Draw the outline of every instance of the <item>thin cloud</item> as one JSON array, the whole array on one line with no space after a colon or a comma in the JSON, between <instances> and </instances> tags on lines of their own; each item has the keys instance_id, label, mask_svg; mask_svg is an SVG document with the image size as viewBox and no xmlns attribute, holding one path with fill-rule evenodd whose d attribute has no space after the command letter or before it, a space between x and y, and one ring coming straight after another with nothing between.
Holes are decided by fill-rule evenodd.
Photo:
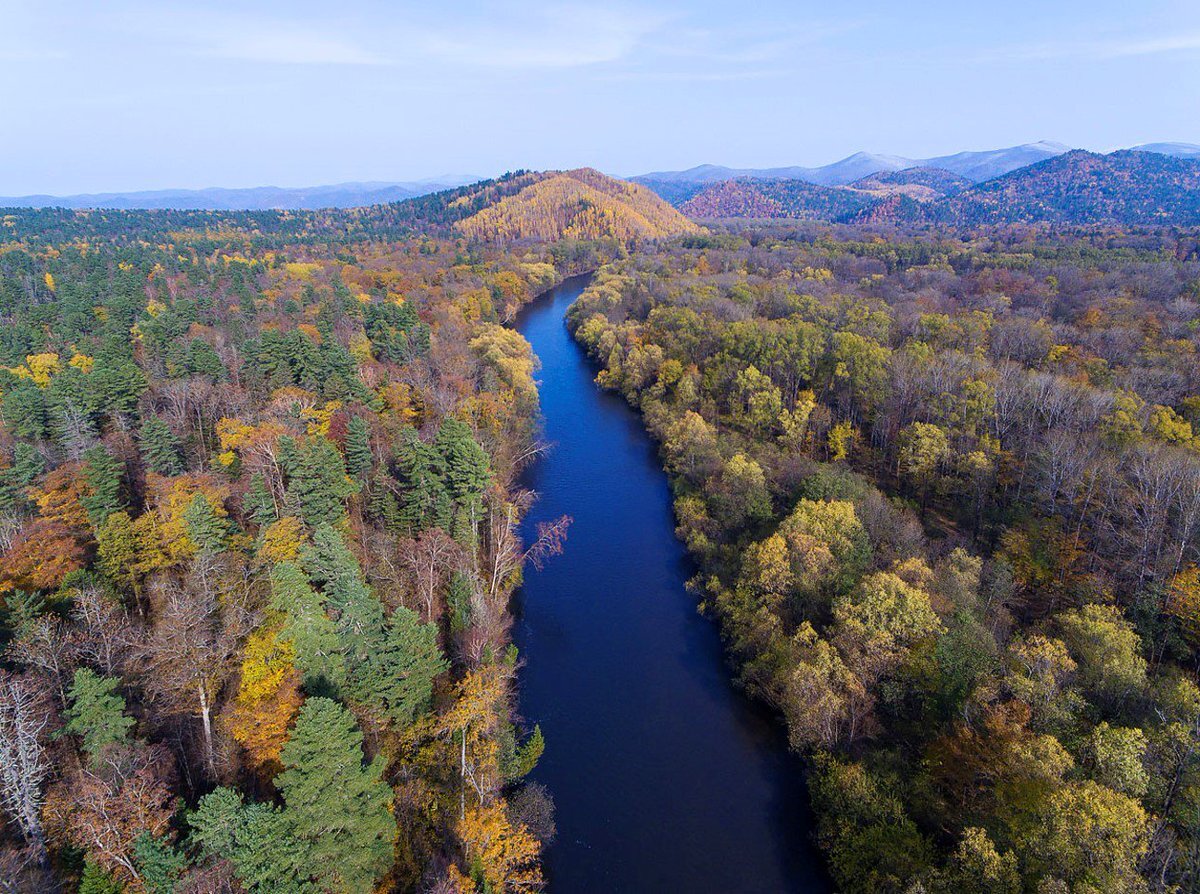
<instances>
[{"instance_id":1,"label":"thin cloud","mask_svg":"<svg viewBox=\"0 0 1200 894\"><path fill-rule=\"evenodd\" d=\"M1100 60L1195 52L1200 50L1200 31L1171 35L1049 42L1031 44L995 49L976 58L990 61L1033 61L1082 58Z\"/></svg>"}]
</instances>

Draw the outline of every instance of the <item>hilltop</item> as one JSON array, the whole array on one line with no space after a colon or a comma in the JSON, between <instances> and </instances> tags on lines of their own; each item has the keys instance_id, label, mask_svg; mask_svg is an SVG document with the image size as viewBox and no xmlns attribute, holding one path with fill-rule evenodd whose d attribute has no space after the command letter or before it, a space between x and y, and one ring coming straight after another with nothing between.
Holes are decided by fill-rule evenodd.
<instances>
[{"instance_id":1,"label":"hilltop","mask_svg":"<svg viewBox=\"0 0 1200 894\"><path fill-rule=\"evenodd\" d=\"M456 218L454 228L462 234L478 239L507 241L527 239L593 239L614 238L627 243L697 232L696 225L646 187L609 177L589 168L568 171L526 174L475 190L460 190L446 205L447 214ZM458 211L468 207L472 213L458 217Z\"/></svg>"}]
</instances>

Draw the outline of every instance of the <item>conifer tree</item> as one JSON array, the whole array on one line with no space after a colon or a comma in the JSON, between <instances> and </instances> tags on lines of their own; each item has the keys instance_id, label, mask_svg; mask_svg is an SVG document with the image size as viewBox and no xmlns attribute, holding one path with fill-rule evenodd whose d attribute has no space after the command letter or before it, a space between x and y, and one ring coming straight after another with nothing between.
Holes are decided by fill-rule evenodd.
<instances>
[{"instance_id":1,"label":"conifer tree","mask_svg":"<svg viewBox=\"0 0 1200 894\"><path fill-rule=\"evenodd\" d=\"M78 894L123 894L124 888L112 875L99 865L88 859L85 863L78 890Z\"/></svg>"},{"instance_id":2,"label":"conifer tree","mask_svg":"<svg viewBox=\"0 0 1200 894\"><path fill-rule=\"evenodd\" d=\"M446 489L455 505L454 529L452 533L459 540L473 545L477 537L477 526L482 510L482 500L490 481L490 468L487 454L475 440L470 428L462 421L448 416L440 426L434 445L441 458Z\"/></svg>"},{"instance_id":3,"label":"conifer tree","mask_svg":"<svg viewBox=\"0 0 1200 894\"><path fill-rule=\"evenodd\" d=\"M296 563L284 562L274 566L271 577L272 587L271 605L274 610L284 613L285 620L280 636L294 648L296 666L302 677L305 688L311 693L336 691L345 684L345 666L341 651L341 645L335 625L326 612L324 598L313 589L303 570Z\"/></svg>"},{"instance_id":4,"label":"conifer tree","mask_svg":"<svg viewBox=\"0 0 1200 894\"><path fill-rule=\"evenodd\" d=\"M390 532L399 532L406 529L399 502L392 488L394 481L382 465L376 472L371 481L370 498L367 508L368 514Z\"/></svg>"},{"instance_id":5,"label":"conifer tree","mask_svg":"<svg viewBox=\"0 0 1200 894\"><path fill-rule=\"evenodd\" d=\"M326 525L314 531L313 546L305 550L305 561L313 580L322 584L330 606L337 615L337 630L347 670L347 692L353 699L381 710L394 722L406 724L428 707L432 692L432 680L447 667L437 644L437 630L434 624L421 624L416 614L400 607L388 618L381 603L370 590L364 579L358 562L339 532Z\"/></svg>"},{"instance_id":6,"label":"conifer tree","mask_svg":"<svg viewBox=\"0 0 1200 894\"><path fill-rule=\"evenodd\" d=\"M280 756L285 769L275 780L285 802L284 812L292 837L303 846L311 874L325 889L345 892L371 891L391 863L393 843L398 831L391 807L394 794L383 777L386 761L382 755L364 765L363 736L352 715L338 703L324 698L310 698L300 710L294 729Z\"/></svg>"},{"instance_id":7,"label":"conifer tree","mask_svg":"<svg viewBox=\"0 0 1200 894\"><path fill-rule=\"evenodd\" d=\"M188 864L187 858L166 840L145 832L135 841L135 857L142 885L148 894L173 894L177 882Z\"/></svg>"},{"instance_id":8,"label":"conifer tree","mask_svg":"<svg viewBox=\"0 0 1200 894\"><path fill-rule=\"evenodd\" d=\"M444 460L438 450L420 440L415 431L410 429L405 435L397 463L401 476L400 521L411 535L430 527L451 528L453 505L444 480Z\"/></svg>"},{"instance_id":9,"label":"conifer tree","mask_svg":"<svg viewBox=\"0 0 1200 894\"><path fill-rule=\"evenodd\" d=\"M90 522L94 530L99 530L109 516L121 508L121 482L125 471L123 463L115 458L101 444L84 451L84 477L90 491L81 501L87 511Z\"/></svg>"},{"instance_id":10,"label":"conifer tree","mask_svg":"<svg viewBox=\"0 0 1200 894\"><path fill-rule=\"evenodd\" d=\"M346 467L351 476L359 480L366 480L371 470L373 459L370 442L370 427L364 418L360 416L353 416L347 426L345 446Z\"/></svg>"},{"instance_id":11,"label":"conifer tree","mask_svg":"<svg viewBox=\"0 0 1200 894\"><path fill-rule=\"evenodd\" d=\"M126 743L135 720L125 715L126 700L118 691L119 681L111 677L102 677L86 667L75 670L72 687L68 693L69 706L65 713L64 734L81 736L83 750L88 753L94 763L106 747Z\"/></svg>"},{"instance_id":12,"label":"conifer tree","mask_svg":"<svg viewBox=\"0 0 1200 894\"><path fill-rule=\"evenodd\" d=\"M254 473L251 477L249 488L243 500L243 511L253 522L261 527L265 527L276 521L278 517L274 499L270 490L266 485L263 473Z\"/></svg>"},{"instance_id":13,"label":"conifer tree","mask_svg":"<svg viewBox=\"0 0 1200 894\"><path fill-rule=\"evenodd\" d=\"M169 426L156 415L149 413L143 424L139 439L139 449L147 466L156 473L166 476L180 475L185 469L179 442Z\"/></svg>"},{"instance_id":14,"label":"conifer tree","mask_svg":"<svg viewBox=\"0 0 1200 894\"><path fill-rule=\"evenodd\" d=\"M184 518L187 529L188 537L200 552L210 554L218 553L224 551L229 530L228 522L218 515L206 497L201 493L196 493L184 511Z\"/></svg>"},{"instance_id":15,"label":"conifer tree","mask_svg":"<svg viewBox=\"0 0 1200 894\"><path fill-rule=\"evenodd\" d=\"M287 496L290 503L296 506L300 514L309 525L334 524L346 514L343 500L358 491L358 485L348 478L342 456L333 443L322 437L313 437L298 443L292 438L282 438L283 458L288 479Z\"/></svg>"}]
</instances>

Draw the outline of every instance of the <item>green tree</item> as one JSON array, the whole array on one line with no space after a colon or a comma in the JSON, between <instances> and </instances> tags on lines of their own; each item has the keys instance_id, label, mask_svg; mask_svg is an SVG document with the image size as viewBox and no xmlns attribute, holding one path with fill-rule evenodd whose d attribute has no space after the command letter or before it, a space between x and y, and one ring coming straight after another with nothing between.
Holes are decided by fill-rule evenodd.
<instances>
[{"instance_id":1,"label":"green tree","mask_svg":"<svg viewBox=\"0 0 1200 894\"><path fill-rule=\"evenodd\" d=\"M311 526L337 523L345 514L344 499L358 492L359 486L348 477L342 456L333 443L322 437L310 437L298 442L291 438L280 438L281 456L287 478L287 497L289 504L296 506L302 518Z\"/></svg>"},{"instance_id":2,"label":"green tree","mask_svg":"<svg viewBox=\"0 0 1200 894\"><path fill-rule=\"evenodd\" d=\"M398 830L391 808L394 793L383 777L386 761L382 755L364 765L363 736L350 712L335 702L324 698L310 698L303 706L280 757L285 769L275 780L285 802L284 812L294 838L305 848L310 874L329 890L351 892L370 891L391 865L393 844Z\"/></svg>"},{"instance_id":3,"label":"green tree","mask_svg":"<svg viewBox=\"0 0 1200 894\"><path fill-rule=\"evenodd\" d=\"M266 485L264 477L261 473L254 473L251 477L249 488L243 500L243 511L253 522L261 527L265 527L276 521L278 517L274 499L270 490Z\"/></svg>"},{"instance_id":4,"label":"green tree","mask_svg":"<svg viewBox=\"0 0 1200 894\"><path fill-rule=\"evenodd\" d=\"M139 439L139 449L147 466L156 473L166 476L180 475L184 470L184 466L179 441L167 424L156 415L149 414L145 417Z\"/></svg>"},{"instance_id":5,"label":"green tree","mask_svg":"<svg viewBox=\"0 0 1200 894\"><path fill-rule=\"evenodd\" d=\"M188 537L200 552L208 554L219 553L226 549L226 543L229 533L229 522L218 514L203 493L196 493L184 511L184 516Z\"/></svg>"},{"instance_id":6,"label":"green tree","mask_svg":"<svg viewBox=\"0 0 1200 894\"><path fill-rule=\"evenodd\" d=\"M455 505L454 534L460 541L467 539L473 544L477 538L477 529L482 510L483 496L491 480L488 456L475 439L468 424L448 416L440 425L433 447L440 454L444 482L450 498Z\"/></svg>"},{"instance_id":7,"label":"green tree","mask_svg":"<svg viewBox=\"0 0 1200 894\"><path fill-rule=\"evenodd\" d=\"M296 666L309 692L336 692L345 685L346 671L336 626L326 612L324 597L315 591L300 566L290 562L276 564L271 573L272 594L271 599L272 609L283 613L285 619L281 635L294 648Z\"/></svg>"},{"instance_id":8,"label":"green tree","mask_svg":"<svg viewBox=\"0 0 1200 894\"><path fill-rule=\"evenodd\" d=\"M81 501L87 511L92 530L99 530L110 515L121 509L121 484L125 469L124 463L118 460L102 446L98 445L85 451L84 456L85 463L83 473L89 492Z\"/></svg>"},{"instance_id":9,"label":"green tree","mask_svg":"<svg viewBox=\"0 0 1200 894\"><path fill-rule=\"evenodd\" d=\"M186 857L167 841L146 832L135 841L135 858L142 884L148 894L173 894L176 885L188 864Z\"/></svg>"},{"instance_id":10,"label":"green tree","mask_svg":"<svg viewBox=\"0 0 1200 894\"><path fill-rule=\"evenodd\" d=\"M361 481L365 481L368 477L373 463L373 455L370 443L370 427L365 418L361 416L353 416L347 424L345 446L345 457L347 469L351 476Z\"/></svg>"},{"instance_id":11,"label":"green tree","mask_svg":"<svg viewBox=\"0 0 1200 894\"><path fill-rule=\"evenodd\" d=\"M81 736L83 750L88 753L93 763L97 762L106 746L126 744L135 721L125 714L126 700L118 691L119 681L111 677L104 677L87 668L76 669L68 698L69 705L65 712L64 734Z\"/></svg>"},{"instance_id":12,"label":"green tree","mask_svg":"<svg viewBox=\"0 0 1200 894\"><path fill-rule=\"evenodd\" d=\"M124 888L112 875L98 864L88 859L85 863L78 890L78 894L123 894Z\"/></svg>"}]
</instances>

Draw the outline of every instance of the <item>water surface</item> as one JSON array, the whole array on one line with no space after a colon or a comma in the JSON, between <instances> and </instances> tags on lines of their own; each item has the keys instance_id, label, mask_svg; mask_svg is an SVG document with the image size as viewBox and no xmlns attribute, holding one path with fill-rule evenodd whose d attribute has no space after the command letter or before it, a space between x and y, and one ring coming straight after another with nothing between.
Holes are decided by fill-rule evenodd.
<instances>
[{"instance_id":1,"label":"water surface","mask_svg":"<svg viewBox=\"0 0 1200 894\"><path fill-rule=\"evenodd\" d=\"M541 360L539 386L546 437L555 447L528 471L527 482L540 496L525 524L527 540L537 522L568 514L574 518L565 552L540 572L530 568L517 599L516 641L526 662L519 681L522 714L542 727L548 747L533 777L549 787L557 807L558 839L544 855L550 891L559 894L828 892L810 836L810 821L799 761L789 753L778 722L732 687L715 624L697 614L695 599L683 587L692 570L675 534L668 483L637 415L617 396L600 391L593 381L594 370L567 332L562 316L586 283L576 277L527 307L517 324Z\"/></svg>"}]
</instances>

